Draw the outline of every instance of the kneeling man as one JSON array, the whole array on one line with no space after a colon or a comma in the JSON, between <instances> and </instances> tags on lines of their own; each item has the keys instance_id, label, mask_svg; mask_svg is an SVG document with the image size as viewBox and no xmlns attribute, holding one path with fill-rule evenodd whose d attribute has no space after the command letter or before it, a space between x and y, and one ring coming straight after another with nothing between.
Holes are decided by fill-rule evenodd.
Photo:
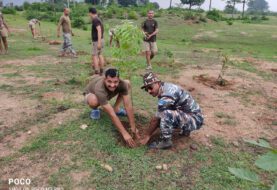
<instances>
[{"instance_id":1,"label":"kneeling man","mask_svg":"<svg viewBox=\"0 0 277 190\"><path fill-rule=\"evenodd\" d=\"M135 126L135 122L133 110L131 100L129 93L131 86L129 81L125 80L121 80L119 77L119 71L114 68L110 68L105 71L104 76L96 75L92 76L92 78L90 82L87 86L84 93L86 102L92 109L91 113L90 115L92 119L100 119L100 110L97 108L101 105L104 110L110 117L114 125L115 125L126 142L128 146L133 147L137 146L130 134L126 130L117 116L127 116L130 124L131 130L135 135L136 138L139 138L139 134L137 129ZM108 101L117 95L117 98L114 106L111 106ZM120 108L120 103L123 101L125 109Z\"/></svg>"},{"instance_id":2,"label":"kneeling man","mask_svg":"<svg viewBox=\"0 0 277 190\"><path fill-rule=\"evenodd\" d=\"M147 132L144 138L140 140L141 144L147 144L154 132L159 127L161 132L160 141L158 142L154 142L148 146L151 148L165 149L172 147L172 142L171 140L174 127L175 128L180 128L181 130L180 135L189 136L191 131L201 128L204 119L201 110L199 106L189 93L178 86L174 84L160 81L155 75L154 73L150 72L144 75L143 80L144 84L141 88L147 92L154 97L158 97L158 111L155 117L151 121L150 127Z\"/></svg>"}]
</instances>

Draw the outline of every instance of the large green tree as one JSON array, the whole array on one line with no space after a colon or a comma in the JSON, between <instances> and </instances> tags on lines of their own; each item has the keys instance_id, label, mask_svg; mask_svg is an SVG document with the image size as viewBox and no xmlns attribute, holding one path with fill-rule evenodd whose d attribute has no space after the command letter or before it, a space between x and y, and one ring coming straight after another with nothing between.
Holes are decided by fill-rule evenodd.
<instances>
[{"instance_id":1,"label":"large green tree","mask_svg":"<svg viewBox=\"0 0 277 190\"><path fill-rule=\"evenodd\" d=\"M100 0L85 0L85 4L86 3L97 5L100 3Z\"/></svg>"},{"instance_id":2,"label":"large green tree","mask_svg":"<svg viewBox=\"0 0 277 190\"><path fill-rule=\"evenodd\" d=\"M206 0L181 0L181 3L185 5L185 4L189 5L189 9L191 9L192 6L201 6L204 2Z\"/></svg>"},{"instance_id":3,"label":"large green tree","mask_svg":"<svg viewBox=\"0 0 277 190\"><path fill-rule=\"evenodd\" d=\"M236 3L241 3L241 0L227 0L227 7L226 5L225 10L227 8L231 9L232 17L233 18L235 10L236 10L235 7Z\"/></svg>"},{"instance_id":4,"label":"large green tree","mask_svg":"<svg viewBox=\"0 0 277 190\"><path fill-rule=\"evenodd\" d=\"M126 7L132 5L136 5L137 3L137 1L135 0L118 0L118 4L120 4L122 6Z\"/></svg>"},{"instance_id":5,"label":"large green tree","mask_svg":"<svg viewBox=\"0 0 277 190\"><path fill-rule=\"evenodd\" d=\"M263 0L249 0L247 4L248 8L247 11L252 12L264 12L268 11L269 6L268 5L267 1Z\"/></svg>"}]
</instances>

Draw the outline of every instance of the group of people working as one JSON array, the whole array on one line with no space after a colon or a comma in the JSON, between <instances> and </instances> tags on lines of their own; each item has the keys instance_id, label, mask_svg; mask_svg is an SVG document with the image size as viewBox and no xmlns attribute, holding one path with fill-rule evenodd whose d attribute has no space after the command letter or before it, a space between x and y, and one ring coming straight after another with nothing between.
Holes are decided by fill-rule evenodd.
<instances>
[{"instance_id":1,"label":"group of people working","mask_svg":"<svg viewBox=\"0 0 277 190\"><path fill-rule=\"evenodd\" d=\"M96 120L100 119L101 112L99 106L107 113L129 147L133 147L138 146L134 139L135 137L140 144L144 145L148 143L158 127L160 130L160 140L150 143L149 148L166 149L172 147L172 135L175 128L180 128L180 135L188 137L192 131L199 129L203 125L204 119L203 115L199 106L189 93L178 85L161 81L152 71L151 60L157 52L156 36L158 32L158 23L154 18L154 11L149 9L147 18L142 25L142 29L145 35L144 42L144 48L147 64L147 71L143 77L143 84L140 88L154 97L158 97L158 103L156 115L152 117L149 127L143 137L140 136L140 132L136 127L132 102L130 97L131 85L130 81L121 79L119 71L115 68L106 68L104 71L104 59L103 55L104 41L104 27L102 21L97 15L97 10L91 7L88 12L92 22L91 34L92 42L92 65L94 72L89 83L83 92L85 101L92 109L90 113L91 119ZM66 7L62 16L60 17L57 29L57 36L60 37L60 31L62 27L64 41L60 56L65 56L68 52L73 56L78 56L72 46L71 37L74 35L72 31L70 17L69 19L70 10ZM0 12L0 30L1 38L6 48L6 34L9 29ZM131 130L131 134L125 129L119 117L128 117ZM34 38L36 34L35 25L40 23L37 19L33 19L28 23ZM115 97L117 98L113 107L108 101ZM110 37L116 37L116 31L110 30ZM0 52L3 53L2 46L0 46ZM120 41L117 41L117 46L120 46ZM120 107L123 101L124 108ZM113 40L110 39L110 46ZM4 27L8 30L3 30ZM7 47L4 52L7 51Z\"/></svg>"}]
</instances>

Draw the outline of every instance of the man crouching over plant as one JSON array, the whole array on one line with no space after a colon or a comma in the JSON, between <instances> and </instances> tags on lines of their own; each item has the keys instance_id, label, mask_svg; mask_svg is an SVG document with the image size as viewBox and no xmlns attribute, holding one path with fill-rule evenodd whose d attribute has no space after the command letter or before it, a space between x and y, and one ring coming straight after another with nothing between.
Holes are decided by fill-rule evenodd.
<instances>
[{"instance_id":1,"label":"man crouching over plant","mask_svg":"<svg viewBox=\"0 0 277 190\"><path fill-rule=\"evenodd\" d=\"M105 71L105 76L96 75L92 76L91 80L87 86L84 93L86 102L92 109L90 116L93 120L100 119L100 110L97 108L101 105L104 110L110 117L113 123L119 131L121 135L122 135L128 146L133 147L137 146L130 134L126 130L117 116L127 116L131 127L131 131L134 133L136 138L139 138L139 134L137 129L135 125L134 115L131 100L129 93L131 86L129 80L123 80L119 78L119 71L114 68L110 68ZM111 99L117 95L117 99L113 108L107 101ZM125 109L119 107L122 100L124 105Z\"/></svg>"},{"instance_id":2,"label":"man crouching over plant","mask_svg":"<svg viewBox=\"0 0 277 190\"><path fill-rule=\"evenodd\" d=\"M160 141L151 143L148 147L153 148L164 149L172 147L172 142L171 140L174 127L175 128L180 128L181 130L180 135L189 137L191 131L201 128L204 119L199 106L195 101L190 94L177 85L170 83L162 82L151 72L144 74L143 80L144 84L141 88L147 92L154 97L158 97L158 111L155 117L151 120L150 127L147 132L144 138L140 140L140 144L146 144L150 139L152 135L159 126L161 131Z\"/></svg>"}]
</instances>

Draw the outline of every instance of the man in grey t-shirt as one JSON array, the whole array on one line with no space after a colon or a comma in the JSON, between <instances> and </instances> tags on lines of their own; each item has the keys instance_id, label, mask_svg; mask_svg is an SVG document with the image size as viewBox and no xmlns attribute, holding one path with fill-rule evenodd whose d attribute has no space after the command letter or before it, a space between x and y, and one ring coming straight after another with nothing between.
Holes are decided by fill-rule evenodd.
<instances>
[{"instance_id":1,"label":"man in grey t-shirt","mask_svg":"<svg viewBox=\"0 0 277 190\"><path fill-rule=\"evenodd\" d=\"M157 53L158 49L157 48L156 40L156 36L159 30L158 29L158 24L156 20L152 18L154 17L154 12L153 10L149 10L147 14L148 18L142 23L142 29L145 35L144 40L144 49L146 56L147 66L147 70L151 70L152 68L151 61Z\"/></svg>"}]
</instances>

